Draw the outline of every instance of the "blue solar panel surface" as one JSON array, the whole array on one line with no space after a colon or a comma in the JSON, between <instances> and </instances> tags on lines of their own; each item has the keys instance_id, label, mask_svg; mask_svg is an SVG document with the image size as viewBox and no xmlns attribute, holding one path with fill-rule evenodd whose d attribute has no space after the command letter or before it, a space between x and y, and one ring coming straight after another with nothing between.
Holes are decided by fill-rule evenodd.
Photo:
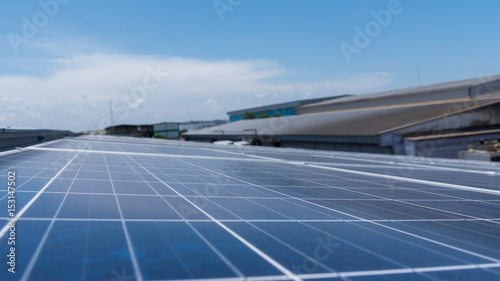
<instances>
[{"instance_id":1,"label":"blue solar panel surface","mask_svg":"<svg viewBox=\"0 0 500 281\"><path fill-rule=\"evenodd\" d=\"M7 187L9 170L16 172L16 218L9 218L7 188L0 195L0 215L4 222L0 234L0 280L183 280L187 279L234 280L500 280L500 165L492 163L285 149L223 146L155 140L89 136L62 140L0 154L1 181ZM8 271L10 225L15 222L15 274Z\"/></svg>"}]
</instances>

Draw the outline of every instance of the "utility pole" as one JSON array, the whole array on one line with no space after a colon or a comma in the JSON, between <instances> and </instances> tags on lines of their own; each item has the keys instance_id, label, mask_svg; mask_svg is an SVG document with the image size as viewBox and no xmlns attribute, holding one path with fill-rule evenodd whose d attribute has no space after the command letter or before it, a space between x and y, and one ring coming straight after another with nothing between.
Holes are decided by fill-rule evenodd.
<instances>
[{"instance_id":1,"label":"utility pole","mask_svg":"<svg viewBox=\"0 0 500 281\"><path fill-rule=\"evenodd\" d=\"M114 134L114 124L113 115L112 104L112 100L110 100L109 103L110 107L110 111L111 125L111 133Z\"/></svg>"}]
</instances>

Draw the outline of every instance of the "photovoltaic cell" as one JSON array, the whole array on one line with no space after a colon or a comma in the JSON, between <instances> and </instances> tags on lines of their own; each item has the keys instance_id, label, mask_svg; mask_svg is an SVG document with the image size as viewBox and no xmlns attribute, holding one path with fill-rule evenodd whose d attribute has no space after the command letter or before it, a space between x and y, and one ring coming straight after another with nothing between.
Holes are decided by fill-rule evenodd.
<instances>
[{"instance_id":1,"label":"photovoltaic cell","mask_svg":"<svg viewBox=\"0 0 500 281\"><path fill-rule=\"evenodd\" d=\"M5 221L0 231L0 263L6 265L0 273L0 280L246 280L425 280L500 280L500 165L490 163L286 149L222 146L208 144L100 136L85 136L61 140L0 154L0 179L6 184L8 171L16 171L16 218L7 217L7 191L0 195L0 218ZM16 274L8 272L10 221L16 224Z\"/></svg>"}]
</instances>

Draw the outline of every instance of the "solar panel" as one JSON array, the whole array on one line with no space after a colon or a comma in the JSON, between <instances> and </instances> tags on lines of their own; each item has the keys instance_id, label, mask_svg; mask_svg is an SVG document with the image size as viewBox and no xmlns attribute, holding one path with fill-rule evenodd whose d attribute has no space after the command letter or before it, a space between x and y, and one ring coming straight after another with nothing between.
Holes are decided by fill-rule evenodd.
<instances>
[{"instance_id":1,"label":"solar panel","mask_svg":"<svg viewBox=\"0 0 500 281\"><path fill-rule=\"evenodd\" d=\"M0 262L3 266L0 280L269 280L500 280L500 165L490 163L286 149L222 146L208 144L112 137L86 137L61 140L0 154L0 165L4 194L0 194L0 215L4 222L0 231ZM10 217L7 184L13 180L16 185L14 218ZM15 170L15 179L8 175Z\"/></svg>"}]
</instances>

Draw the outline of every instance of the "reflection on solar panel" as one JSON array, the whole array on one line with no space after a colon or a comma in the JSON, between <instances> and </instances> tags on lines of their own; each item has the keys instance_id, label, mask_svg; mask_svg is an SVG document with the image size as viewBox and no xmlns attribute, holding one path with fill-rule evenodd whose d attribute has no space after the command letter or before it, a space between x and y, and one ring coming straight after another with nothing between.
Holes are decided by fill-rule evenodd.
<instances>
[{"instance_id":1,"label":"reflection on solar panel","mask_svg":"<svg viewBox=\"0 0 500 281\"><path fill-rule=\"evenodd\" d=\"M172 280L195 279L258 280L500 280L500 165L486 163L282 149L242 147L109 137L83 137L53 142L0 155L2 184L7 185L9 171L16 171L15 217L9 222L7 187L0 196L2 224L0 235L0 280ZM9 272L11 226L15 220L15 273Z\"/></svg>"}]
</instances>

